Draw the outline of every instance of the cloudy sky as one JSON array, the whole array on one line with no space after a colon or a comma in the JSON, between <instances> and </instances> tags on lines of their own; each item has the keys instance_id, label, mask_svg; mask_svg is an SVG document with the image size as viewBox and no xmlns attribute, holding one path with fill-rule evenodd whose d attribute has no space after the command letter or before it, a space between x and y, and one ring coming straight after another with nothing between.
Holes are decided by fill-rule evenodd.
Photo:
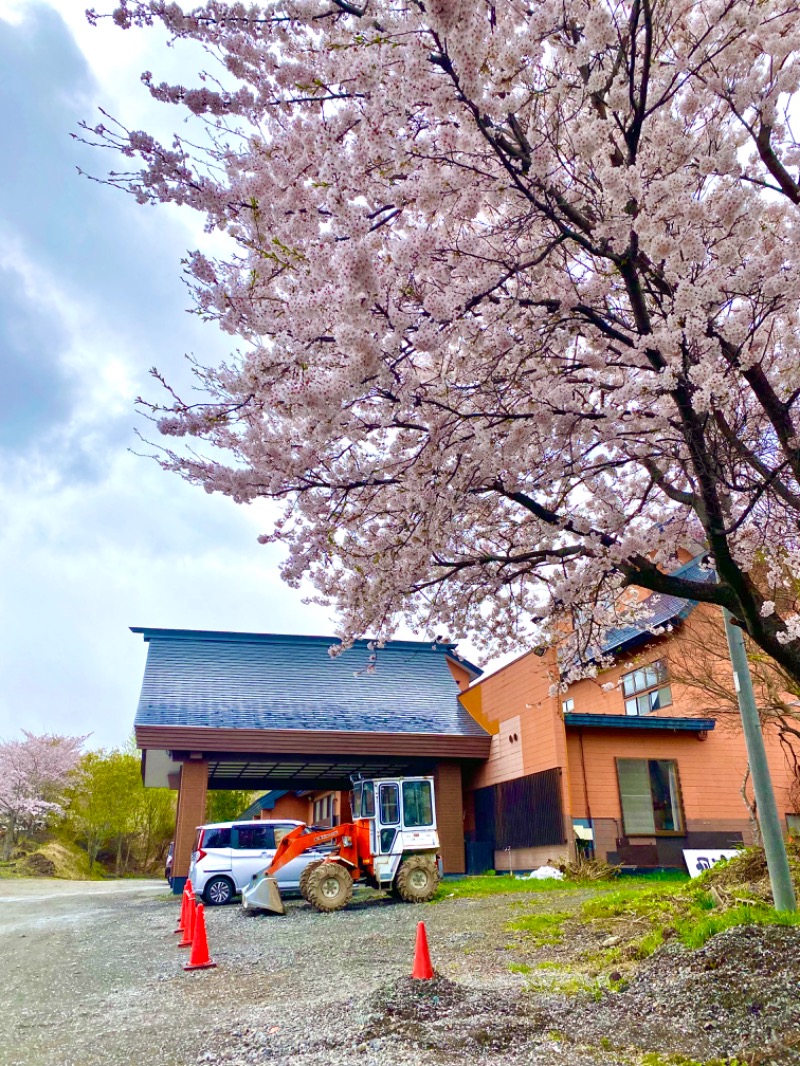
<instances>
[{"instance_id":1,"label":"cloudy sky","mask_svg":"<svg viewBox=\"0 0 800 1066\"><path fill-rule=\"evenodd\" d=\"M279 551L257 545L256 535L269 522L267 513L204 494L130 451L136 447L134 397L156 392L147 371L155 364L177 383L186 379L185 352L210 362L226 353L224 337L186 313L189 301L181 280L180 257L198 242L197 219L172 208L142 208L123 194L78 176L76 166L101 173L106 160L70 138L81 119L98 122L100 105L132 126L162 132L175 113L152 102L138 78L143 69L168 78L182 61L156 33L122 32L107 23L89 28L80 0L0 0L0 111L6 162L0 187L0 360L3 399L0 435L0 740L19 731L91 734L90 747L118 746L130 735L147 648L129 625L330 634L334 620L279 582Z\"/></svg>"}]
</instances>

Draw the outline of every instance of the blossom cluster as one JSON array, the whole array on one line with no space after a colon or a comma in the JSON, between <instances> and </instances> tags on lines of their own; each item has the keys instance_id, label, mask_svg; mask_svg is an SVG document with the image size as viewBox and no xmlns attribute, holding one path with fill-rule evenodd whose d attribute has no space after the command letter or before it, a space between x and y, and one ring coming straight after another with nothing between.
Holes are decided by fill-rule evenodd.
<instances>
[{"instance_id":1,"label":"blossom cluster","mask_svg":"<svg viewBox=\"0 0 800 1066\"><path fill-rule=\"evenodd\" d=\"M323 601L338 605L345 639L368 631L385 638L404 620L458 636L471 631L497 650L581 623L585 648L640 609L619 594L626 585L696 596L731 607L758 642L800 677L800 630L766 605L781 598L753 577L756 559L789 582L799 579L800 459L800 308L799 149L789 123L800 71L795 5L781 0L686 0L647 6L632 0L429 0L276 0L261 7L215 0L191 9L163 0L123 0L113 18L125 30L160 22L175 39L199 42L221 65L191 88L144 80L155 99L188 112L193 133L166 145L120 125L93 131L96 139L139 161L137 171L109 177L143 201L179 203L200 212L208 229L228 235L230 255L191 254L187 266L199 312L237 340L239 352L227 365L200 370L203 404L172 397L151 409L164 435L205 440L210 450L167 448L162 463L188 479L245 503L263 496L284 501L283 517L262 537L290 548L283 575L292 585L310 575ZM709 552L718 585L665 577L686 546Z\"/></svg>"},{"instance_id":2,"label":"blossom cluster","mask_svg":"<svg viewBox=\"0 0 800 1066\"><path fill-rule=\"evenodd\" d=\"M19 831L28 832L43 824L49 816L60 814L62 810L60 801L80 758L84 737L59 736L50 734L38 735L22 729L22 738L0 742L0 824L4 831L6 852Z\"/></svg>"}]
</instances>

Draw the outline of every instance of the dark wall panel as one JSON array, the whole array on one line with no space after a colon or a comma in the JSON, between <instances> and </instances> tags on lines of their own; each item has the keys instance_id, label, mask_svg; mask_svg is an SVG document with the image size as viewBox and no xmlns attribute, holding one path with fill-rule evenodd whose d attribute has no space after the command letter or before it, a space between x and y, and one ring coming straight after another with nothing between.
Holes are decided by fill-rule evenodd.
<instances>
[{"instance_id":1,"label":"dark wall panel","mask_svg":"<svg viewBox=\"0 0 800 1066\"><path fill-rule=\"evenodd\" d=\"M475 842L491 846L492 850L532 847L560 844L565 841L561 797L561 771L556 768L480 789L475 791Z\"/></svg>"}]
</instances>

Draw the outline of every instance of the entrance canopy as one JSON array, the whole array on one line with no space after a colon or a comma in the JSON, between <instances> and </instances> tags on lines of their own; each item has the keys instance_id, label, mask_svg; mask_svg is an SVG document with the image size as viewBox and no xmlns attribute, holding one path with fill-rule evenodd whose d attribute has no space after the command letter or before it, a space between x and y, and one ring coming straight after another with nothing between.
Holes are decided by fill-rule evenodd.
<instances>
[{"instance_id":1,"label":"entrance canopy","mask_svg":"<svg viewBox=\"0 0 800 1066\"><path fill-rule=\"evenodd\" d=\"M460 703L457 692L482 672L457 655L455 645L393 640L380 649L365 640L339 655L329 654L336 638L283 635L134 628L150 645L135 725L136 740L143 753L144 780L147 786L177 787L181 767L186 761L202 760L208 765L208 788L348 788L351 775L389 775L428 772L442 759L467 760L487 758L491 737Z\"/></svg>"}]
</instances>

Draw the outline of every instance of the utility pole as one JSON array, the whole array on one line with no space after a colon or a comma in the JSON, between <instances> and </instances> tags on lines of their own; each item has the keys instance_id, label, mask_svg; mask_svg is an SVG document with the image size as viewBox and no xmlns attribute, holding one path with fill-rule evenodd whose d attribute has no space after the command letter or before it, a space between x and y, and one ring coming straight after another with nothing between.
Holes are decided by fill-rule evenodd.
<instances>
[{"instance_id":1,"label":"utility pole","mask_svg":"<svg viewBox=\"0 0 800 1066\"><path fill-rule=\"evenodd\" d=\"M775 906L779 911L795 911L797 907L790 869L765 751L764 740L754 694L742 627L735 625L729 611L723 608L724 622L751 774L767 864Z\"/></svg>"}]
</instances>

